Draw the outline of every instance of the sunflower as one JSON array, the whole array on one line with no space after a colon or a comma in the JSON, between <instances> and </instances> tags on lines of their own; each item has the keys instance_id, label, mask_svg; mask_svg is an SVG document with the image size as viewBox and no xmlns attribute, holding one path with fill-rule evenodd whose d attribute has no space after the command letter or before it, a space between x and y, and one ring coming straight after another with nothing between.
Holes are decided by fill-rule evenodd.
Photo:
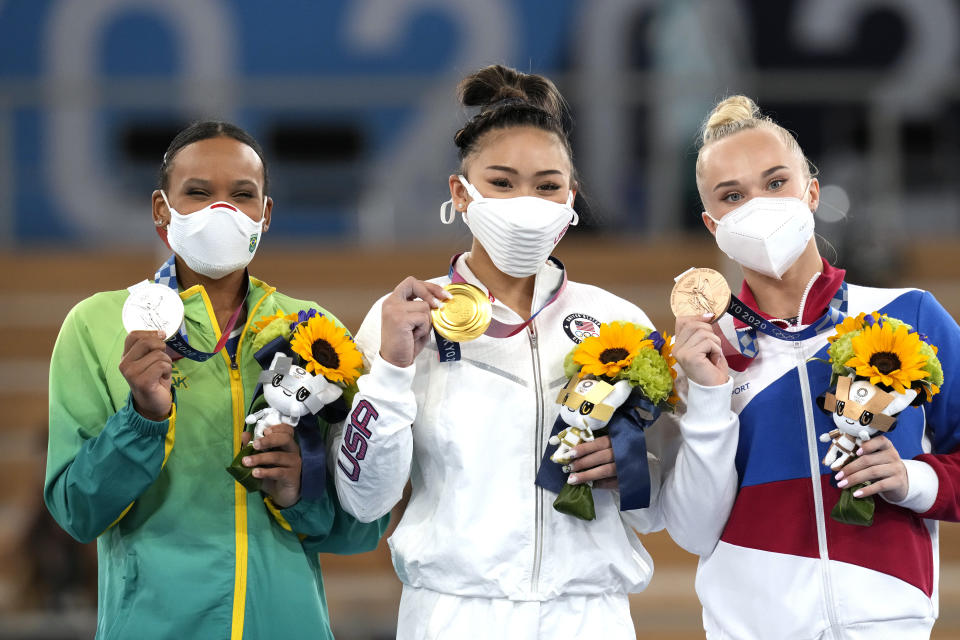
<instances>
[{"instance_id":1,"label":"sunflower","mask_svg":"<svg viewBox=\"0 0 960 640\"><path fill-rule=\"evenodd\" d=\"M653 341L645 338L647 333L637 326L630 323L616 322L600 324L599 335L586 338L574 351L573 361L582 366L580 377L589 374L610 378L617 376L624 368L628 367L642 348L653 348Z\"/></svg>"},{"instance_id":2,"label":"sunflower","mask_svg":"<svg viewBox=\"0 0 960 640\"><path fill-rule=\"evenodd\" d=\"M836 332L834 335L828 337L828 343L832 343L845 334L852 333L862 330L867 324L866 318L868 314L862 312L854 317L847 317L840 323L835 326ZM881 316L875 311L868 315L873 317L875 323Z\"/></svg>"},{"instance_id":3,"label":"sunflower","mask_svg":"<svg viewBox=\"0 0 960 640\"><path fill-rule=\"evenodd\" d=\"M261 331L274 321L280 319L282 319L288 322L294 322L297 318L297 314L285 314L282 309L278 309L278 311L272 315L264 316L252 323L253 325L252 330L257 332Z\"/></svg>"},{"instance_id":4,"label":"sunflower","mask_svg":"<svg viewBox=\"0 0 960 640\"><path fill-rule=\"evenodd\" d=\"M665 342L660 352L670 368L671 377L675 380L677 376L677 372L673 369L677 361L672 355L672 351L674 344L673 337L668 334L664 334Z\"/></svg>"},{"instance_id":5,"label":"sunflower","mask_svg":"<svg viewBox=\"0 0 960 640\"><path fill-rule=\"evenodd\" d=\"M352 340L348 335L345 328L339 326L323 315L317 315L298 325L293 334L290 348L304 360L304 367L307 371L324 377L334 383L352 384L361 373L362 365L362 356Z\"/></svg>"},{"instance_id":6,"label":"sunflower","mask_svg":"<svg viewBox=\"0 0 960 640\"><path fill-rule=\"evenodd\" d=\"M864 327L860 334L851 339L854 356L844 363L848 367L855 368L857 375L869 378L871 384L881 383L902 394L911 386L912 382L926 378L929 374L924 368L929 358L920 351L922 343L917 333L911 333L905 324L895 328L887 322Z\"/></svg>"},{"instance_id":7,"label":"sunflower","mask_svg":"<svg viewBox=\"0 0 960 640\"><path fill-rule=\"evenodd\" d=\"M674 367L677 361L672 355L672 351L674 344L673 337L668 334L664 334L665 342L661 350L661 354L667 364L671 378L675 381L678 374ZM666 401L672 405L676 405L679 401L675 385Z\"/></svg>"}]
</instances>

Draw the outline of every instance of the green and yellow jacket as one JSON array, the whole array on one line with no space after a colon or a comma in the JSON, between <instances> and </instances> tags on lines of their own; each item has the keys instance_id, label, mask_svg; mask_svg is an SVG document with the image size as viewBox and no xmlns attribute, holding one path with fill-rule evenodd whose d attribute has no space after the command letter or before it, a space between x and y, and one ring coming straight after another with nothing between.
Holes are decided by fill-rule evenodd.
<instances>
[{"instance_id":1,"label":"green and yellow jacket","mask_svg":"<svg viewBox=\"0 0 960 640\"><path fill-rule=\"evenodd\" d=\"M240 447L245 415L261 370L249 346L252 322L280 311L291 313L317 305L285 296L251 277L246 300L247 323L232 361L226 349L206 362L175 361L173 376L174 406L170 419L158 423L143 418L132 407L129 387L118 368L126 335L121 323L121 308L129 293L125 290L99 293L81 302L67 315L54 348L50 371L49 443L44 495L49 510L62 527L80 542L98 540L98 639L181 639L332 638L317 552L358 553L374 549L386 526L386 518L370 524L360 523L341 508L332 481L320 501L302 500L288 509L278 509L260 493L249 493L224 470ZM220 333L208 296L201 286L180 292L185 308L185 328L192 347L212 352Z\"/></svg>"}]
</instances>

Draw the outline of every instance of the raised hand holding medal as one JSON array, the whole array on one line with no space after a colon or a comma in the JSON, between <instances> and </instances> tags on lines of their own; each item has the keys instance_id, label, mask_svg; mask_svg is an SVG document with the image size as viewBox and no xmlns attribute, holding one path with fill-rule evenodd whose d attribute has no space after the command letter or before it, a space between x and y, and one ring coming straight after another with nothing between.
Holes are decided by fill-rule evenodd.
<instances>
[{"instance_id":1,"label":"raised hand holding medal","mask_svg":"<svg viewBox=\"0 0 960 640\"><path fill-rule=\"evenodd\" d=\"M722 275L712 269L689 269L677 277L670 299L671 309L677 318L675 343L673 355L690 380L702 386L715 386L725 383L729 377L720 337L714 330L712 323L719 319L729 306L731 297L730 289Z\"/></svg>"},{"instance_id":2,"label":"raised hand holding medal","mask_svg":"<svg viewBox=\"0 0 960 640\"><path fill-rule=\"evenodd\" d=\"M381 336L380 355L382 359L397 367L407 367L412 364L430 338L432 325L431 310L441 308L443 300L449 300L452 296L437 284L418 280L411 276L403 280L383 302L381 312Z\"/></svg>"},{"instance_id":3,"label":"raised hand holding medal","mask_svg":"<svg viewBox=\"0 0 960 640\"><path fill-rule=\"evenodd\" d=\"M128 331L119 368L130 387L134 409L148 420L161 421L169 417L172 407L172 394L170 387L172 380L172 359L166 351L166 339L178 330L183 318L183 304L176 292L162 285L144 282L131 288L131 293L124 305L122 312L123 327Z\"/></svg>"}]
</instances>

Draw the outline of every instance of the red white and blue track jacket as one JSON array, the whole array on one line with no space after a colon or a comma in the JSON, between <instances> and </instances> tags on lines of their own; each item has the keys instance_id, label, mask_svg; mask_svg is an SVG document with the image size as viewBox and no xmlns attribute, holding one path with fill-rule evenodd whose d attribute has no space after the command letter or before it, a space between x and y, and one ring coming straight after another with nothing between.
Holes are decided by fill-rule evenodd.
<instances>
[{"instance_id":1,"label":"red white and blue track jacket","mask_svg":"<svg viewBox=\"0 0 960 640\"><path fill-rule=\"evenodd\" d=\"M829 515L841 494L829 468L820 463L829 445L818 438L835 427L830 416L817 408L816 397L828 390L831 374L827 353L829 330L800 343L758 335L758 356L745 367L731 359L732 408L739 416L740 428L736 467L739 483L736 500L715 550L701 557L696 584L703 607L708 638L873 639L927 638L938 613L938 520L958 521L960 504L960 327L929 292L913 289L883 289L844 284L844 272L824 264L824 271L812 286L800 314L801 326L815 324L836 294L845 290L847 315L876 311L905 321L939 347L945 382L931 402L904 410L888 436L907 466L910 487L908 497L897 505L877 497L874 525L865 527L836 523ZM746 284L740 298L755 309L756 303Z\"/></svg>"}]
</instances>

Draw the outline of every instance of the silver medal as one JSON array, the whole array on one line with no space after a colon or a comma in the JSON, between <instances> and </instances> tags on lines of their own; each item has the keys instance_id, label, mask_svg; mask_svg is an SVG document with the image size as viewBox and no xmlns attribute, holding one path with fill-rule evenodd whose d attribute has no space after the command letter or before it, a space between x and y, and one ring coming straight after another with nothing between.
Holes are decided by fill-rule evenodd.
<instances>
[{"instance_id":1,"label":"silver medal","mask_svg":"<svg viewBox=\"0 0 960 640\"><path fill-rule=\"evenodd\" d=\"M139 331L162 331L166 341L176 335L182 324L184 316L184 308L182 300L176 291L165 285L153 282L144 281L129 288L130 294L122 308L122 322L126 332Z\"/></svg>"}]
</instances>

